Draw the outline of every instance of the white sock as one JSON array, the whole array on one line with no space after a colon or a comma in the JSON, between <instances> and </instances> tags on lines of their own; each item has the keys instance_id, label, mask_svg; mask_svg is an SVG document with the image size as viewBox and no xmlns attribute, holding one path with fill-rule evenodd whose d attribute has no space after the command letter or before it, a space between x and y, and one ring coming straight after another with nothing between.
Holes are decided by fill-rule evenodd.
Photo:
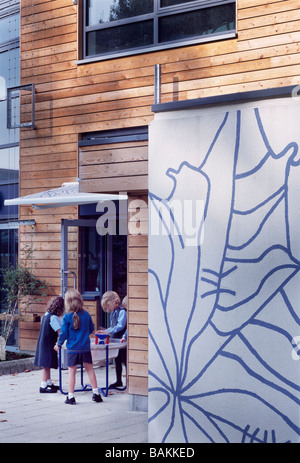
<instances>
[{"instance_id":1,"label":"white sock","mask_svg":"<svg viewBox=\"0 0 300 463\"><path fill-rule=\"evenodd\" d=\"M93 393L94 394L99 395L99 391L98 388L94 388L96 389L92 389Z\"/></svg>"},{"instance_id":2,"label":"white sock","mask_svg":"<svg viewBox=\"0 0 300 463\"><path fill-rule=\"evenodd\" d=\"M41 388L43 388L43 389L47 387L47 382L41 381Z\"/></svg>"},{"instance_id":3,"label":"white sock","mask_svg":"<svg viewBox=\"0 0 300 463\"><path fill-rule=\"evenodd\" d=\"M72 393L68 393L68 398L70 399L74 398L74 394Z\"/></svg>"},{"instance_id":4,"label":"white sock","mask_svg":"<svg viewBox=\"0 0 300 463\"><path fill-rule=\"evenodd\" d=\"M53 384L52 380L50 379L47 380L47 385L50 386Z\"/></svg>"}]
</instances>

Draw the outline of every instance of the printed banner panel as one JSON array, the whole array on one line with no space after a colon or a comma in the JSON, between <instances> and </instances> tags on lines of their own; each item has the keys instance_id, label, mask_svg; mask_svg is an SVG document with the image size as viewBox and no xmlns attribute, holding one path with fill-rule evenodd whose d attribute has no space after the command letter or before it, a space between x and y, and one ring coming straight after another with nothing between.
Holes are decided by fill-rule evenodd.
<instances>
[{"instance_id":1,"label":"printed banner panel","mask_svg":"<svg viewBox=\"0 0 300 463\"><path fill-rule=\"evenodd\" d=\"M300 386L300 219L300 102L296 97L224 106L175 111L157 114L150 128L149 181L149 357L149 442L183 443L296 442L300 440L299 390Z\"/></svg>"}]
</instances>

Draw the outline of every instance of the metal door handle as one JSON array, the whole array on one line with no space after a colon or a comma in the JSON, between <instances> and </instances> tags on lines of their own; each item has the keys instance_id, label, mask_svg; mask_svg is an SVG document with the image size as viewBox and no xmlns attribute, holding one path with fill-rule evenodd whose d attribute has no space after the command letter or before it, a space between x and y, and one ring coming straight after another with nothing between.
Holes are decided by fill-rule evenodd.
<instances>
[{"instance_id":1,"label":"metal door handle","mask_svg":"<svg viewBox=\"0 0 300 463\"><path fill-rule=\"evenodd\" d=\"M73 271L64 271L65 274L72 274L73 276L73 288L76 289L76 273Z\"/></svg>"}]
</instances>

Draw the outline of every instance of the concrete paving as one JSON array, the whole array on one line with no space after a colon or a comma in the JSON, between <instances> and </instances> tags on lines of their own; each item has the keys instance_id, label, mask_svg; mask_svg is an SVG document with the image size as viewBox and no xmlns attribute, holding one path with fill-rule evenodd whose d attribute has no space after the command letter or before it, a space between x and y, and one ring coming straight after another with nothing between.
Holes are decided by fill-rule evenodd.
<instances>
[{"instance_id":1,"label":"concrete paving","mask_svg":"<svg viewBox=\"0 0 300 463\"><path fill-rule=\"evenodd\" d=\"M66 396L58 392L54 394L39 394L41 371L37 370L0 376L0 443L120 443L147 443L147 412L129 411L129 395L125 392L110 390L108 396L103 398L103 403L92 402L92 392L75 392L76 405L68 405L64 403ZM99 387L104 385L105 368L95 368ZM62 375L64 391L67 391L68 372L63 370ZM58 386L58 370L52 370L52 380ZM110 378L114 380L114 366L110 366ZM76 388L80 388L80 372L78 371ZM84 384L88 383L88 379L84 373Z\"/></svg>"}]
</instances>

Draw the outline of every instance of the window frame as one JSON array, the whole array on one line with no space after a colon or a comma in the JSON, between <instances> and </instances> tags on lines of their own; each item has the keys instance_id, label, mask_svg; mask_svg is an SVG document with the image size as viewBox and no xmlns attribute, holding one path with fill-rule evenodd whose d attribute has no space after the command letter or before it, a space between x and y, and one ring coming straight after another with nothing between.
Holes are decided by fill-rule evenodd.
<instances>
[{"instance_id":1,"label":"window frame","mask_svg":"<svg viewBox=\"0 0 300 463\"><path fill-rule=\"evenodd\" d=\"M78 141L78 146L80 147L96 145L109 144L128 142L133 141L148 141L149 136L148 133L148 126L140 126L136 127L117 129L103 131L93 132L86 133L82 135L82 140Z\"/></svg>"},{"instance_id":2,"label":"window frame","mask_svg":"<svg viewBox=\"0 0 300 463\"><path fill-rule=\"evenodd\" d=\"M236 37L236 33L237 11L236 13L237 4L237 0L192 0L189 2L172 6L162 7L160 5L161 0L154 0L154 7L153 12L142 15L113 21L109 21L98 25L87 26L87 0L83 0L82 5L82 59L76 63L97 61L155 51L174 48L230 38ZM177 15L193 11L198 11L205 8L220 7L229 4L235 4L235 28L231 30L208 34L201 35L201 36L165 42L159 42L159 20L164 17ZM153 27L154 39L153 44L134 48L112 52L107 52L96 55L87 55L87 34L98 30L111 29L121 26L142 22L148 20L153 20Z\"/></svg>"}]
</instances>

